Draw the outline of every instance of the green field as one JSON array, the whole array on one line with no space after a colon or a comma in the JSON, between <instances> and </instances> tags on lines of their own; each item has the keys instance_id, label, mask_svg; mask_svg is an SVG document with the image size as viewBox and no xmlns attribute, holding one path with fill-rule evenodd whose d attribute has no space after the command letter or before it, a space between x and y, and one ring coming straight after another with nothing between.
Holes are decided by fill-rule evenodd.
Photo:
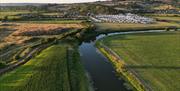
<instances>
[{"instance_id":1,"label":"green field","mask_svg":"<svg viewBox=\"0 0 180 91\"><path fill-rule=\"evenodd\" d=\"M19 19L20 17L15 15L20 14L30 13L27 11L0 11L0 19L2 19L6 16L8 16L8 19Z\"/></svg>"},{"instance_id":2,"label":"green field","mask_svg":"<svg viewBox=\"0 0 180 91\"><path fill-rule=\"evenodd\" d=\"M157 30L161 30L166 28L170 26L175 26L179 28L180 28L180 25L176 23L160 22L158 22L154 24L131 24L115 23L95 23L96 28L97 26L97 31L100 32L109 32L122 31L126 31L141 30L154 30L152 29Z\"/></svg>"},{"instance_id":3,"label":"green field","mask_svg":"<svg viewBox=\"0 0 180 91\"><path fill-rule=\"evenodd\" d=\"M88 85L86 77L84 73L84 71L81 64L79 60L79 56L78 52L75 49L69 53L72 53L68 55L67 50L67 46L65 45L55 45L46 49L39 54L39 55L32 59L30 61L14 70L9 73L5 74L0 77L0 91L88 91Z\"/></svg>"},{"instance_id":4,"label":"green field","mask_svg":"<svg viewBox=\"0 0 180 91\"><path fill-rule=\"evenodd\" d=\"M155 16L164 17L180 17L180 15L178 14L157 14L151 13L153 14L142 14L146 16L150 16L157 17Z\"/></svg>"},{"instance_id":5,"label":"green field","mask_svg":"<svg viewBox=\"0 0 180 91\"><path fill-rule=\"evenodd\" d=\"M134 70L137 72L139 78L143 79L148 86L149 86L155 91L177 91L180 89L179 85L180 83L179 79L180 75L180 55L179 57L180 51L180 33L178 30L177 32L173 32L155 33L132 34L126 35L118 35L107 37L101 40L101 44L102 43L106 45L119 55L127 64L127 68Z\"/></svg>"},{"instance_id":6,"label":"green field","mask_svg":"<svg viewBox=\"0 0 180 91\"><path fill-rule=\"evenodd\" d=\"M155 18L163 20L175 21L179 21L180 23L180 17L170 17L166 16L162 17L156 16L158 17L153 17Z\"/></svg>"}]
</instances>

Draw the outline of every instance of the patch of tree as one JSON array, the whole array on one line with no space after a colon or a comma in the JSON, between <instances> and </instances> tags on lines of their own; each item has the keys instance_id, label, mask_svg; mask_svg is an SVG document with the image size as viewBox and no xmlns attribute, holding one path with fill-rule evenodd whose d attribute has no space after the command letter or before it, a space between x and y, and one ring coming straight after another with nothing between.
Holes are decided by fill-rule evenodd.
<instances>
[{"instance_id":1,"label":"patch of tree","mask_svg":"<svg viewBox=\"0 0 180 91\"><path fill-rule=\"evenodd\" d=\"M78 4L72 5L69 11L68 12L68 13L76 11L78 13L76 14L82 15L86 15L90 13L93 14L116 14L119 12L112 7L98 4L89 4L85 3L87 4Z\"/></svg>"}]
</instances>

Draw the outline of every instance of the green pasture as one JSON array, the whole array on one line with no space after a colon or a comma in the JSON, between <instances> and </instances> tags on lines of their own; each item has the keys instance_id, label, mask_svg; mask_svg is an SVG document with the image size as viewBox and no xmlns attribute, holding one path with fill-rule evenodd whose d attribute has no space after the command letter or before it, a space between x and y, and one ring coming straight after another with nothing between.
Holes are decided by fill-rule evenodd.
<instances>
[{"instance_id":1,"label":"green pasture","mask_svg":"<svg viewBox=\"0 0 180 91\"><path fill-rule=\"evenodd\" d=\"M146 84L151 87L154 91L177 91L180 89L179 85L180 83L179 79L180 75L180 41L180 31L175 32L152 33L133 34L123 35L118 35L107 37L99 41L106 45L119 55L125 62L127 65L126 67L135 71L138 75L137 77L144 80Z\"/></svg>"}]
</instances>

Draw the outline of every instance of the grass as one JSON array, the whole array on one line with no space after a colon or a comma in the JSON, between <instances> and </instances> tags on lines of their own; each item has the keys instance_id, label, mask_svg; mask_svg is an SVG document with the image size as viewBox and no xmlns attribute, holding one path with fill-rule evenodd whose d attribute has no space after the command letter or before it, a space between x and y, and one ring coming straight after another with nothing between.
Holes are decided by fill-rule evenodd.
<instances>
[{"instance_id":1,"label":"grass","mask_svg":"<svg viewBox=\"0 0 180 91\"><path fill-rule=\"evenodd\" d=\"M123 60L119 59L115 56L112 54L114 53L112 53L104 47L103 47L102 43L97 42L96 44L98 48L101 52L102 53L110 60L113 65L114 69L115 69L118 76L122 77L129 83L134 87L132 89L136 91L146 91L146 87L144 87L144 86L135 75L134 75L126 68L125 67L126 64L125 63Z\"/></svg>"},{"instance_id":2,"label":"grass","mask_svg":"<svg viewBox=\"0 0 180 91\"><path fill-rule=\"evenodd\" d=\"M175 23L162 22L158 22L154 24L124 24L120 23L122 24L118 23L95 23L96 28L97 26L97 31L100 32L110 32L121 31L125 31L140 30L150 30L157 29L155 30L160 29L165 29L167 27L171 26L175 26L179 28L180 28L180 25Z\"/></svg>"},{"instance_id":3,"label":"grass","mask_svg":"<svg viewBox=\"0 0 180 91\"><path fill-rule=\"evenodd\" d=\"M43 13L43 15L57 15L55 16L59 15L63 15L63 13L56 12L52 12L50 13Z\"/></svg>"},{"instance_id":4,"label":"grass","mask_svg":"<svg viewBox=\"0 0 180 91\"><path fill-rule=\"evenodd\" d=\"M180 16L179 14L144 14L142 15L149 16L156 16L169 17L175 17Z\"/></svg>"},{"instance_id":5,"label":"grass","mask_svg":"<svg viewBox=\"0 0 180 91\"><path fill-rule=\"evenodd\" d=\"M84 71L79 60L79 56L76 51L78 50L73 51L71 55L72 59L70 60L71 59L68 60L67 54L67 50L66 46L62 45L55 45L46 49L39 54L39 55L32 59L28 62L20 67L14 70L9 73L5 74L0 77L0 90L3 91L88 91L87 89L88 87L85 76Z\"/></svg>"},{"instance_id":6,"label":"grass","mask_svg":"<svg viewBox=\"0 0 180 91\"><path fill-rule=\"evenodd\" d=\"M180 16L150 16L153 18L157 19L161 21L165 21L176 24L180 24Z\"/></svg>"},{"instance_id":7,"label":"grass","mask_svg":"<svg viewBox=\"0 0 180 91\"><path fill-rule=\"evenodd\" d=\"M180 58L179 56L180 52L180 42L178 42L180 39L180 32L178 31L176 32L172 32L156 33L152 33L124 35L117 35L108 37L102 40L101 42L109 47L115 52L124 60L127 65L126 67L128 68L136 71L138 75L138 77L144 80L146 84L148 84L153 90L154 91L176 91L180 89L179 85L180 83L179 79L180 75L180 66L179 62Z\"/></svg>"},{"instance_id":8,"label":"grass","mask_svg":"<svg viewBox=\"0 0 180 91\"><path fill-rule=\"evenodd\" d=\"M163 17L155 16L157 17L153 17L155 18L163 20L175 21L179 21L180 23L180 17L174 17L162 16Z\"/></svg>"}]
</instances>

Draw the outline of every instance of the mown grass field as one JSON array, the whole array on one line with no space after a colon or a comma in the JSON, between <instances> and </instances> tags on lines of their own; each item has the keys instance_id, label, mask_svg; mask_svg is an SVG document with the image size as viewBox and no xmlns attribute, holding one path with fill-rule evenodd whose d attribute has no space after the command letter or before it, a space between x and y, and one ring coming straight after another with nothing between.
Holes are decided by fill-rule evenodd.
<instances>
[{"instance_id":1,"label":"mown grass field","mask_svg":"<svg viewBox=\"0 0 180 91\"><path fill-rule=\"evenodd\" d=\"M100 32L109 32L122 31L126 31L141 30L150 30L157 29L155 30L160 29L164 29L170 26L175 26L179 28L180 28L180 25L175 23L162 22L158 22L154 24L129 24L115 23L95 23L96 28L97 26L97 31Z\"/></svg>"},{"instance_id":2,"label":"mown grass field","mask_svg":"<svg viewBox=\"0 0 180 91\"><path fill-rule=\"evenodd\" d=\"M64 45L55 45L46 49L39 54L39 55L32 59L30 61L14 70L9 73L0 76L0 91L88 91L88 85L84 71L81 64L79 60L79 55L76 49L71 54L70 58L68 58L67 53L67 47Z\"/></svg>"},{"instance_id":3,"label":"mown grass field","mask_svg":"<svg viewBox=\"0 0 180 91\"><path fill-rule=\"evenodd\" d=\"M177 91L180 89L179 85L180 83L179 79L180 75L180 56L179 58L180 50L180 33L178 30L177 32L173 32L155 33L132 34L128 35L119 35L111 36L106 38L101 41L103 43L109 47L114 51L127 63L127 67L136 71L138 75L138 77L144 80L153 90L154 91Z\"/></svg>"}]
</instances>

